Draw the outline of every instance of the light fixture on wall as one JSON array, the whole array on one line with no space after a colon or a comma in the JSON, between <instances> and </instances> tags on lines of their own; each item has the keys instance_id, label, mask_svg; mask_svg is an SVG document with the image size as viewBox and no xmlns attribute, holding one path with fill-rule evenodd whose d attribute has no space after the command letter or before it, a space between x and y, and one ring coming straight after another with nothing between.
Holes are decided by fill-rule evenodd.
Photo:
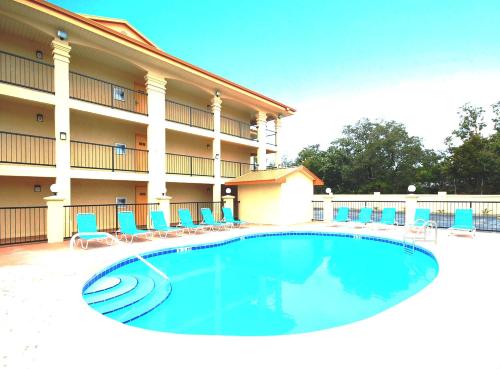
<instances>
[{"instance_id":1,"label":"light fixture on wall","mask_svg":"<svg viewBox=\"0 0 500 369\"><path fill-rule=\"evenodd\" d=\"M216 156L215 157L214 156L215 160L219 160L220 156L218 153L214 155Z\"/></svg>"},{"instance_id":2,"label":"light fixture on wall","mask_svg":"<svg viewBox=\"0 0 500 369\"><path fill-rule=\"evenodd\" d=\"M282 119L283 117L282 113L281 115L280 113L278 116L279 119Z\"/></svg>"},{"instance_id":3,"label":"light fixture on wall","mask_svg":"<svg viewBox=\"0 0 500 369\"><path fill-rule=\"evenodd\" d=\"M416 190L416 186L414 185L409 185L408 188L408 192L410 193L414 193Z\"/></svg>"},{"instance_id":4,"label":"light fixture on wall","mask_svg":"<svg viewBox=\"0 0 500 369\"><path fill-rule=\"evenodd\" d=\"M68 36L67 32L66 32L62 30L58 30L57 33L57 35L61 41L63 41L67 40Z\"/></svg>"},{"instance_id":5,"label":"light fixture on wall","mask_svg":"<svg viewBox=\"0 0 500 369\"><path fill-rule=\"evenodd\" d=\"M66 132L60 132L60 140L65 141L67 139L67 135Z\"/></svg>"},{"instance_id":6,"label":"light fixture on wall","mask_svg":"<svg viewBox=\"0 0 500 369\"><path fill-rule=\"evenodd\" d=\"M34 192L41 192L41 185L35 184L34 187Z\"/></svg>"},{"instance_id":7,"label":"light fixture on wall","mask_svg":"<svg viewBox=\"0 0 500 369\"><path fill-rule=\"evenodd\" d=\"M36 58L39 59L43 59L43 52L40 50L36 50Z\"/></svg>"},{"instance_id":8,"label":"light fixture on wall","mask_svg":"<svg viewBox=\"0 0 500 369\"><path fill-rule=\"evenodd\" d=\"M220 97L221 94L219 90L215 90L215 95L216 97Z\"/></svg>"},{"instance_id":9,"label":"light fixture on wall","mask_svg":"<svg viewBox=\"0 0 500 369\"><path fill-rule=\"evenodd\" d=\"M44 122L44 115L40 113L36 114L36 120L39 124L40 123Z\"/></svg>"},{"instance_id":10,"label":"light fixture on wall","mask_svg":"<svg viewBox=\"0 0 500 369\"><path fill-rule=\"evenodd\" d=\"M55 183L50 186L50 190L53 194L55 197L59 191L58 185Z\"/></svg>"}]
</instances>

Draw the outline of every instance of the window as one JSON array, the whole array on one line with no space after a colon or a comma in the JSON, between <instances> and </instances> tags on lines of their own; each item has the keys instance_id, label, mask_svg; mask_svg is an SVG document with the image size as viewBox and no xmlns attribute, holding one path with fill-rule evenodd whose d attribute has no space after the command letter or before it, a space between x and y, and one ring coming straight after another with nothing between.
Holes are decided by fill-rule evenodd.
<instances>
[{"instance_id":1,"label":"window","mask_svg":"<svg viewBox=\"0 0 500 369\"><path fill-rule=\"evenodd\" d=\"M125 144L117 143L116 142L115 147L116 155L125 155L126 153L126 146Z\"/></svg>"},{"instance_id":2,"label":"window","mask_svg":"<svg viewBox=\"0 0 500 369\"><path fill-rule=\"evenodd\" d=\"M125 205L127 202L127 198L125 197L116 197L116 204L119 205Z\"/></svg>"},{"instance_id":3,"label":"window","mask_svg":"<svg viewBox=\"0 0 500 369\"><path fill-rule=\"evenodd\" d=\"M121 101L125 101L125 91L122 87L114 86L113 87L113 96L115 100Z\"/></svg>"}]
</instances>

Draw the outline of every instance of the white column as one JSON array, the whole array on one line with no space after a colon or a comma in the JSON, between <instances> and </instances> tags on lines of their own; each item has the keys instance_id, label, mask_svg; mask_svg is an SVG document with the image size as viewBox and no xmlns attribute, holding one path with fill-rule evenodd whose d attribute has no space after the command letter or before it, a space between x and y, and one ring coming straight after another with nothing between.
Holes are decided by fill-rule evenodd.
<instances>
[{"instance_id":1,"label":"white column","mask_svg":"<svg viewBox=\"0 0 500 369\"><path fill-rule=\"evenodd\" d=\"M258 169L261 170L265 170L267 166L266 159L266 131L267 117L266 113L262 112L258 112L256 115L257 124L258 132L257 130L258 138L258 149L257 153Z\"/></svg>"},{"instance_id":2,"label":"white column","mask_svg":"<svg viewBox=\"0 0 500 369\"><path fill-rule=\"evenodd\" d=\"M159 210L163 211L165 219L167 225L170 225L170 204L172 197L170 196L166 196L162 194L162 195L156 198L156 202L159 204L158 208L160 209Z\"/></svg>"},{"instance_id":3,"label":"white column","mask_svg":"<svg viewBox=\"0 0 500 369\"><path fill-rule=\"evenodd\" d=\"M234 215L234 202L235 196L231 195L223 195L222 198L224 203L224 207L229 208L230 208Z\"/></svg>"},{"instance_id":4,"label":"white column","mask_svg":"<svg viewBox=\"0 0 500 369\"><path fill-rule=\"evenodd\" d=\"M48 243L56 243L64 241L65 223L64 208L65 199L63 197L56 195L52 196L46 197L44 199L47 204L47 219L46 223Z\"/></svg>"},{"instance_id":5,"label":"white column","mask_svg":"<svg viewBox=\"0 0 500 369\"><path fill-rule=\"evenodd\" d=\"M282 121L281 120L282 118L280 114L275 120L275 132L276 136L275 137L276 143L275 164L276 167L280 167L282 164L282 158L280 144L281 144L280 139L280 134Z\"/></svg>"},{"instance_id":6,"label":"white column","mask_svg":"<svg viewBox=\"0 0 500 369\"><path fill-rule=\"evenodd\" d=\"M333 221L333 205L332 201L333 201L333 194L323 195L323 220L324 222L329 223Z\"/></svg>"},{"instance_id":7,"label":"white column","mask_svg":"<svg viewBox=\"0 0 500 369\"><path fill-rule=\"evenodd\" d=\"M412 194L407 194L405 198L405 223L406 225L415 223L414 222L414 218L416 209L417 209L418 203L418 195Z\"/></svg>"},{"instance_id":8,"label":"white column","mask_svg":"<svg viewBox=\"0 0 500 369\"><path fill-rule=\"evenodd\" d=\"M212 144L212 157L214 160L214 178L215 182L213 186L213 201L216 202L221 201L221 187L222 183L221 174L221 109L222 101L219 96L214 96L211 101L211 106L213 114L214 120L214 138Z\"/></svg>"},{"instance_id":9,"label":"white column","mask_svg":"<svg viewBox=\"0 0 500 369\"><path fill-rule=\"evenodd\" d=\"M69 98L69 68L71 47L67 42L56 39L52 41L52 49L54 65L55 113L54 119L55 123L55 148L56 170L56 182L65 204L71 204L71 188L70 165L70 121Z\"/></svg>"},{"instance_id":10,"label":"white column","mask_svg":"<svg viewBox=\"0 0 500 369\"><path fill-rule=\"evenodd\" d=\"M145 77L146 85L148 108L148 126L147 130L148 148L148 202L152 203L165 192L166 179L165 166L165 154L166 150L165 135L165 98L166 82L163 77L148 73Z\"/></svg>"}]
</instances>

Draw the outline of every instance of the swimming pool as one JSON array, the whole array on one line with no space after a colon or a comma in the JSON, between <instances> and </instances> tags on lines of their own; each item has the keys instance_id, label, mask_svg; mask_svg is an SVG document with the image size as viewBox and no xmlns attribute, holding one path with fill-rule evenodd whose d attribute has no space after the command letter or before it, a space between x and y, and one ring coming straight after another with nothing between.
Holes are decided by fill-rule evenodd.
<instances>
[{"instance_id":1,"label":"swimming pool","mask_svg":"<svg viewBox=\"0 0 500 369\"><path fill-rule=\"evenodd\" d=\"M370 317L395 305L417 293L434 280L438 272L438 262L428 250L397 241L376 237L324 232L286 232L248 235L213 244L199 245L186 248L156 251L142 256L170 276L170 282L163 280L159 275L135 258L130 258L111 266L88 281L83 288L83 295L89 306L111 318L136 327L167 332L189 334L249 336L260 335L277 335L309 332L343 325Z\"/></svg>"}]
</instances>

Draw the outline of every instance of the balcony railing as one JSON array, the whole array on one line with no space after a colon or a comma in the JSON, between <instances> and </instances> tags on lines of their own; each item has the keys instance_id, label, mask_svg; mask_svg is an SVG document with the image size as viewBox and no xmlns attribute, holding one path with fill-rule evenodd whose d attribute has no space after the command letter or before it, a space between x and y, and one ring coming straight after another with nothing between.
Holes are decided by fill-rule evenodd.
<instances>
[{"instance_id":1,"label":"balcony railing","mask_svg":"<svg viewBox=\"0 0 500 369\"><path fill-rule=\"evenodd\" d=\"M194 176L214 176L214 159L208 158L189 156L178 154L166 153L166 174L176 174Z\"/></svg>"},{"instance_id":2,"label":"balcony railing","mask_svg":"<svg viewBox=\"0 0 500 369\"><path fill-rule=\"evenodd\" d=\"M144 91L134 90L108 82L70 71L69 75L70 81L70 97L76 99L117 109L133 112L144 115L148 115L147 100L147 95Z\"/></svg>"},{"instance_id":3,"label":"balcony railing","mask_svg":"<svg viewBox=\"0 0 500 369\"><path fill-rule=\"evenodd\" d=\"M227 178L235 178L247 173L251 171L256 169L255 165L247 163L221 160L221 176Z\"/></svg>"},{"instance_id":4,"label":"balcony railing","mask_svg":"<svg viewBox=\"0 0 500 369\"><path fill-rule=\"evenodd\" d=\"M252 131L250 123L245 122L224 116L221 116L221 133L252 140L256 140L256 133Z\"/></svg>"},{"instance_id":5,"label":"balcony railing","mask_svg":"<svg viewBox=\"0 0 500 369\"><path fill-rule=\"evenodd\" d=\"M176 102L170 100L166 100L166 120L178 123L209 130L214 130L213 119L213 113Z\"/></svg>"},{"instance_id":6,"label":"balcony railing","mask_svg":"<svg viewBox=\"0 0 500 369\"><path fill-rule=\"evenodd\" d=\"M55 166L55 138L30 135L26 134L14 133L0 131L0 162L5 163L26 164L30 165L51 166Z\"/></svg>"},{"instance_id":7,"label":"balcony railing","mask_svg":"<svg viewBox=\"0 0 500 369\"><path fill-rule=\"evenodd\" d=\"M142 150L116 145L117 146L77 141L71 140L71 167L78 168L97 169L101 170L116 171L143 172L148 172L148 150Z\"/></svg>"},{"instance_id":8,"label":"balcony railing","mask_svg":"<svg viewBox=\"0 0 500 369\"><path fill-rule=\"evenodd\" d=\"M19 86L26 87L31 89L54 93L54 69L53 65L48 64L1 51L0 52L0 81L6 83Z\"/></svg>"}]
</instances>

